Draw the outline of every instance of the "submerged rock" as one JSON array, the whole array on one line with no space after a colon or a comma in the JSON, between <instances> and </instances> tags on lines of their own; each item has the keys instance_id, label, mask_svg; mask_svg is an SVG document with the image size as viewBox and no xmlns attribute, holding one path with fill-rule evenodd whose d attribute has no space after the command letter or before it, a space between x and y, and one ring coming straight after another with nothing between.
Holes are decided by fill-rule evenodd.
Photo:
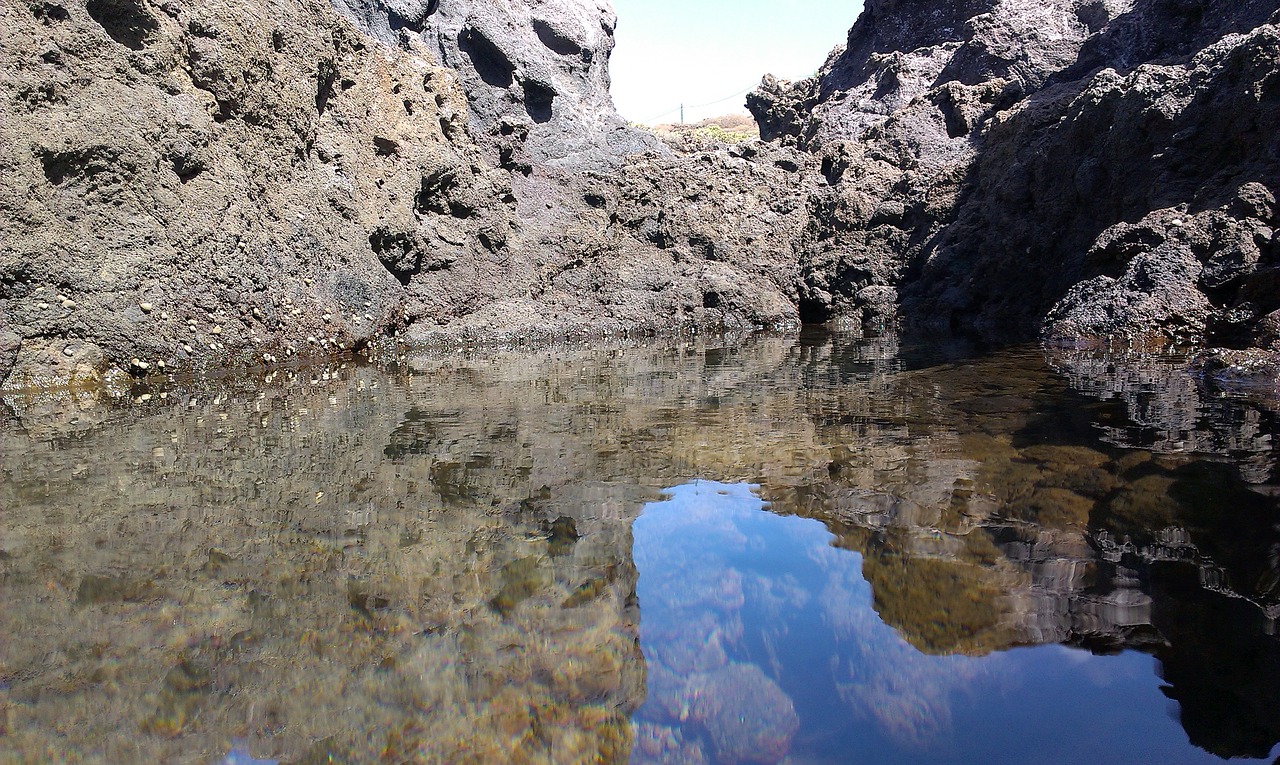
<instances>
[{"instance_id":1,"label":"submerged rock","mask_svg":"<svg viewBox=\"0 0 1280 765\"><path fill-rule=\"evenodd\" d=\"M782 761L800 724L791 700L756 664L733 663L711 674L692 679L689 684L689 714L706 732L716 750L717 763L760 763L768 765Z\"/></svg>"}]
</instances>

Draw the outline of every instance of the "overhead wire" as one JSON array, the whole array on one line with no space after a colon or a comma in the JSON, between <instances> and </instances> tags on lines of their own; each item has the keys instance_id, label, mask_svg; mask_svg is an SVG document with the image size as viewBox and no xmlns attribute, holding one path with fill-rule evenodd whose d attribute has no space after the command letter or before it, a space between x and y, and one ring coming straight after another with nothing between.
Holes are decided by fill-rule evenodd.
<instances>
[{"instance_id":1,"label":"overhead wire","mask_svg":"<svg viewBox=\"0 0 1280 765\"><path fill-rule=\"evenodd\" d=\"M693 109L706 107L718 104L744 94L752 90L757 87L754 83L734 93L714 101L702 104L692 105L686 105L685 108Z\"/></svg>"},{"instance_id":2,"label":"overhead wire","mask_svg":"<svg viewBox=\"0 0 1280 765\"><path fill-rule=\"evenodd\" d=\"M682 104L642 121L646 124L658 119L681 111L684 109L698 109L719 104L744 94L755 88L756 84L752 84L734 93L707 103L691 105Z\"/></svg>"}]
</instances>

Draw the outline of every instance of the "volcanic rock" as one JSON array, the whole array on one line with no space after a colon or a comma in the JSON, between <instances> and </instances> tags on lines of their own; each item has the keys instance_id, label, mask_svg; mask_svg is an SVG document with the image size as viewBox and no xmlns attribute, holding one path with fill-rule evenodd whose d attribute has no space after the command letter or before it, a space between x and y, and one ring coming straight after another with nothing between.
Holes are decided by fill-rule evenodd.
<instances>
[{"instance_id":1,"label":"volcanic rock","mask_svg":"<svg viewBox=\"0 0 1280 765\"><path fill-rule=\"evenodd\" d=\"M814 78L790 84L769 77L747 98L764 137L814 153L830 186L815 199L813 232L803 249L800 311L809 318L882 322L884 310L861 297L868 286L892 287L902 295L900 317L909 327L971 330L1000 341L1031 337L1090 343L1132 338L1246 344L1273 301L1257 284L1267 279L1275 256L1274 196L1280 146L1271 125L1280 117L1280 34L1276 2L1190 4L1171 0L907 2L868 2L845 47L834 52Z\"/></svg>"}]
</instances>

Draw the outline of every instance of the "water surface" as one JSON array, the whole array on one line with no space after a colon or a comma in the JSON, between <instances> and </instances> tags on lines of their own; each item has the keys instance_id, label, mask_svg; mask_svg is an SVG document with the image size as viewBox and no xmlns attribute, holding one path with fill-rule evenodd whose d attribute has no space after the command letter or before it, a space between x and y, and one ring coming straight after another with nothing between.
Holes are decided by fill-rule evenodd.
<instances>
[{"instance_id":1,"label":"water surface","mask_svg":"<svg viewBox=\"0 0 1280 765\"><path fill-rule=\"evenodd\" d=\"M0 762L221 762L1044 763L1216 762L1225 757L1269 759L1280 737L1280 532L1270 407L1212 395L1176 360L1017 350L977 356L960 347L899 348L894 341L805 334L724 345L709 342L518 353L425 355L389 369L350 365L143 389L113 404L60 395L8 398L0 446Z\"/></svg>"}]
</instances>

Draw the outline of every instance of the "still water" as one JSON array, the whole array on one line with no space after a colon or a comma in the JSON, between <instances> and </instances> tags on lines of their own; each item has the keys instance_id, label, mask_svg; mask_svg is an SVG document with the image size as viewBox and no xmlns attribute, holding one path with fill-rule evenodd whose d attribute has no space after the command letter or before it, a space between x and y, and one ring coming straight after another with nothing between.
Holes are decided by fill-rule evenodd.
<instances>
[{"instance_id":1,"label":"still water","mask_svg":"<svg viewBox=\"0 0 1280 765\"><path fill-rule=\"evenodd\" d=\"M1274 758L1280 737L1280 486L1272 438L1277 416L1268 403L1224 398L1201 387L1177 359L1018 350L976 356L960 346L900 347L892 340L811 335L511 353L423 355L386 369L352 364L136 390L112 403L70 395L10 396L0 418L0 762L173 763L1020 763L1191 763Z\"/></svg>"}]
</instances>

